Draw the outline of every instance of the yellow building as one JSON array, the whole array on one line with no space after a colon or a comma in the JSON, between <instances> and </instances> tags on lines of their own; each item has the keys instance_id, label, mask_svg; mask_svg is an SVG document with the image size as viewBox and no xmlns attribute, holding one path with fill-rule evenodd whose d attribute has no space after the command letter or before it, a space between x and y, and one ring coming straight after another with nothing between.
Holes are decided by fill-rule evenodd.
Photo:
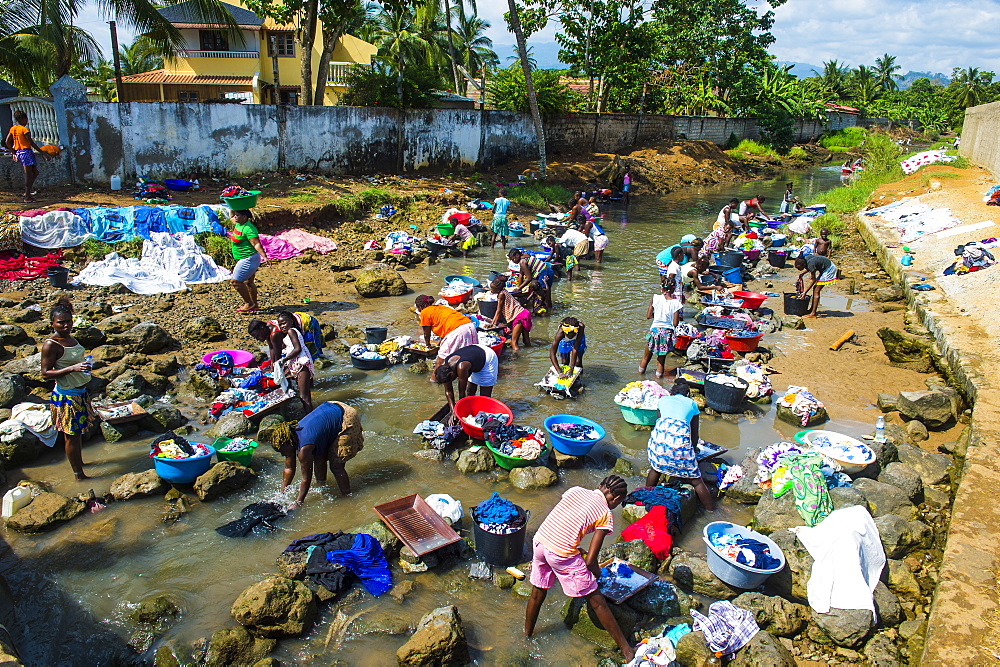
<instances>
[{"instance_id":1,"label":"yellow building","mask_svg":"<svg viewBox=\"0 0 1000 667\"><path fill-rule=\"evenodd\" d=\"M278 25L237 4L224 4L239 26L243 38L241 44L221 26L201 23L196 16L190 0L158 10L180 31L185 43L185 56L165 61L162 69L122 77L121 101L156 101L201 102L226 99L261 104L274 104L274 64L277 60L281 102L289 104L298 104L301 78L299 50L291 25ZM331 58L325 93L325 104L332 106L347 89L343 82L351 67L370 65L378 47L345 33L338 41ZM323 42L319 25L312 52L313 82L315 86Z\"/></svg>"}]
</instances>

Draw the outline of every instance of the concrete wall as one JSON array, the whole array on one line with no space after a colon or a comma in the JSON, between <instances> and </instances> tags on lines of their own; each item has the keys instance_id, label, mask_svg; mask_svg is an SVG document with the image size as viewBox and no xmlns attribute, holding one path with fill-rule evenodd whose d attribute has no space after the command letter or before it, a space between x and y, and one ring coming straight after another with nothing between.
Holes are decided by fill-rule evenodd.
<instances>
[{"instance_id":1,"label":"concrete wall","mask_svg":"<svg viewBox=\"0 0 1000 667\"><path fill-rule=\"evenodd\" d=\"M959 153L975 163L989 170L995 178L1000 179L1000 102L993 102L988 104L967 108L960 142Z\"/></svg>"}]
</instances>

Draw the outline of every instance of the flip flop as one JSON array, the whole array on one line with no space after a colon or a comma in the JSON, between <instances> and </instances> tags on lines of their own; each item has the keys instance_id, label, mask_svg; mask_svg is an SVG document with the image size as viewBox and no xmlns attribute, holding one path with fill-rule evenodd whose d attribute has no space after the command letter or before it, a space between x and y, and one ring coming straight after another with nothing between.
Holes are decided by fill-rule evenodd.
<instances>
[{"instance_id":1,"label":"flip flop","mask_svg":"<svg viewBox=\"0 0 1000 667\"><path fill-rule=\"evenodd\" d=\"M236 309L238 313L254 313L258 312L258 308L253 308L244 306Z\"/></svg>"}]
</instances>

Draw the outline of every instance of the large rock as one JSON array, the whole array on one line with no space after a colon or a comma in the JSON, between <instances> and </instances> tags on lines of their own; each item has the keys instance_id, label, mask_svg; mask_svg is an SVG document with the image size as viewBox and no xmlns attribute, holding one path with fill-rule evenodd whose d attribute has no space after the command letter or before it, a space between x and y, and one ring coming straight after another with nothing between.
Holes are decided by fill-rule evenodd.
<instances>
[{"instance_id":1,"label":"large rock","mask_svg":"<svg viewBox=\"0 0 1000 667\"><path fill-rule=\"evenodd\" d=\"M887 558L899 558L924 545L930 534L929 529L926 525L918 521L907 521L895 514L886 514L875 519L875 523L879 531L880 536Z\"/></svg>"},{"instance_id":2,"label":"large rock","mask_svg":"<svg viewBox=\"0 0 1000 667\"><path fill-rule=\"evenodd\" d=\"M207 400L213 400L223 389L223 385L219 380L211 376L209 372L205 370L191 370L186 386L197 397Z\"/></svg>"},{"instance_id":3,"label":"large rock","mask_svg":"<svg viewBox=\"0 0 1000 667\"><path fill-rule=\"evenodd\" d=\"M899 650L894 641L886 633L880 633L873 636L865 645L863 652L867 667L900 667L901 663Z\"/></svg>"},{"instance_id":4,"label":"large rock","mask_svg":"<svg viewBox=\"0 0 1000 667\"><path fill-rule=\"evenodd\" d=\"M354 283L354 287L360 296L368 298L386 296L399 296L405 294L407 290L405 281L399 272L389 269L372 267L361 270L355 274L356 279Z\"/></svg>"},{"instance_id":5,"label":"large rock","mask_svg":"<svg viewBox=\"0 0 1000 667\"><path fill-rule=\"evenodd\" d=\"M752 612L760 628L775 636L786 637L793 637L802 631L808 622L810 615L808 606L794 603L777 596L769 596L756 592L747 592L740 595L732 601L734 605Z\"/></svg>"},{"instance_id":6,"label":"large rock","mask_svg":"<svg viewBox=\"0 0 1000 667\"><path fill-rule=\"evenodd\" d=\"M763 494L754 512L755 529L762 533L767 534L783 529L795 526L802 526L806 525L795 504L793 493L787 492L777 499L772 492Z\"/></svg>"},{"instance_id":7,"label":"large rock","mask_svg":"<svg viewBox=\"0 0 1000 667\"><path fill-rule=\"evenodd\" d=\"M905 597L916 598L921 595L921 588L917 580L912 571L904 561L890 558L887 562L888 566L888 585L891 590L897 594Z\"/></svg>"},{"instance_id":8,"label":"large rock","mask_svg":"<svg viewBox=\"0 0 1000 667\"><path fill-rule=\"evenodd\" d=\"M138 498L164 494L169 488L169 484L160 478L153 469L137 473L127 473L119 477L111 484L110 493L115 500L122 501Z\"/></svg>"},{"instance_id":9,"label":"large rock","mask_svg":"<svg viewBox=\"0 0 1000 667\"><path fill-rule=\"evenodd\" d=\"M151 407L148 411L152 418L164 429L169 430L173 430L186 424L188 420L177 408L171 405L162 404Z\"/></svg>"},{"instance_id":10,"label":"large rock","mask_svg":"<svg viewBox=\"0 0 1000 667\"><path fill-rule=\"evenodd\" d=\"M37 533L46 531L74 518L85 510L85 503L75 498L70 498L49 492L42 492L33 499L29 505L21 509L6 521L6 526L10 529L26 533Z\"/></svg>"},{"instance_id":11,"label":"large rock","mask_svg":"<svg viewBox=\"0 0 1000 667\"><path fill-rule=\"evenodd\" d=\"M256 439L259 444L271 444L272 442L274 431L277 426L285 421L284 417L273 413L262 418L259 424Z\"/></svg>"},{"instance_id":12,"label":"large rock","mask_svg":"<svg viewBox=\"0 0 1000 667\"><path fill-rule=\"evenodd\" d=\"M564 603L562 610L563 622L576 635L598 646L613 650L617 648L616 643L593 611L582 598L571 598ZM608 604L609 608L624 635L629 636L640 620L640 615L627 605ZM516 593L521 582L514 587Z\"/></svg>"},{"instance_id":13,"label":"large rock","mask_svg":"<svg viewBox=\"0 0 1000 667\"><path fill-rule=\"evenodd\" d=\"M82 345L87 349L91 350L97 347L104 345L107 339L105 333L98 328L93 326L89 326L73 330L72 335Z\"/></svg>"},{"instance_id":14,"label":"large rock","mask_svg":"<svg viewBox=\"0 0 1000 667\"><path fill-rule=\"evenodd\" d=\"M908 369L923 373L933 372L933 347L928 340L886 327L878 330L877 334L882 342L891 365Z\"/></svg>"},{"instance_id":15,"label":"large rock","mask_svg":"<svg viewBox=\"0 0 1000 667\"><path fill-rule=\"evenodd\" d=\"M509 478L512 485L518 489L525 490L545 488L554 485L558 480L557 474L549 468L542 466L527 466L529 467L516 468L512 469L509 474Z\"/></svg>"},{"instance_id":16,"label":"large rock","mask_svg":"<svg viewBox=\"0 0 1000 667\"><path fill-rule=\"evenodd\" d=\"M704 633L699 631L685 634L678 641L676 648L676 661L683 667L701 667L712 654L707 645Z\"/></svg>"},{"instance_id":17,"label":"large rock","mask_svg":"<svg viewBox=\"0 0 1000 667\"><path fill-rule=\"evenodd\" d=\"M642 569L652 572L657 571L658 561L648 546L640 539L604 546L599 553L599 563L614 558L618 558Z\"/></svg>"},{"instance_id":18,"label":"large rock","mask_svg":"<svg viewBox=\"0 0 1000 667\"><path fill-rule=\"evenodd\" d=\"M757 458L762 448L751 448L746 454L740 465L745 474L725 491L725 495L730 499L740 503L749 504L758 504L763 494L763 489L753 481L758 471Z\"/></svg>"},{"instance_id":19,"label":"large rock","mask_svg":"<svg viewBox=\"0 0 1000 667\"><path fill-rule=\"evenodd\" d=\"M18 375L33 373L39 373L41 366L41 352L7 362L3 366L3 371L13 374Z\"/></svg>"},{"instance_id":20,"label":"large rock","mask_svg":"<svg viewBox=\"0 0 1000 667\"><path fill-rule=\"evenodd\" d=\"M953 466L952 458L943 454L925 451L919 447L908 444L898 446L898 454L900 462L912 468L917 474L924 485L942 484L949 481Z\"/></svg>"},{"instance_id":21,"label":"large rock","mask_svg":"<svg viewBox=\"0 0 1000 667\"><path fill-rule=\"evenodd\" d=\"M669 567L669 573L675 582L683 588L717 599L728 600L736 597L741 591L730 586L717 577L711 570L704 554L695 554L682 551L673 555Z\"/></svg>"},{"instance_id":22,"label":"large rock","mask_svg":"<svg viewBox=\"0 0 1000 667\"><path fill-rule=\"evenodd\" d=\"M921 422L914 419L907 423L905 428L909 442L913 443L917 443L925 441L929 439L929 435L927 427Z\"/></svg>"},{"instance_id":23,"label":"large rock","mask_svg":"<svg viewBox=\"0 0 1000 667\"><path fill-rule=\"evenodd\" d=\"M105 392L108 398L113 401L126 401L135 399L142 395L156 391L147 381L145 377L140 372L133 370L126 370L107 385Z\"/></svg>"},{"instance_id":24,"label":"large rock","mask_svg":"<svg viewBox=\"0 0 1000 667\"><path fill-rule=\"evenodd\" d=\"M213 500L236 490L244 488L253 482L257 476L255 472L249 468L233 461L222 461L214 465L206 472L195 480L194 489L198 496L203 501Z\"/></svg>"},{"instance_id":25,"label":"large rock","mask_svg":"<svg viewBox=\"0 0 1000 667\"><path fill-rule=\"evenodd\" d=\"M920 475L911 467L899 462L894 462L887 465L878 477L878 481L895 486L903 491L907 496L911 502L919 502L923 494L923 485Z\"/></svg>"},{"instance_id":26,"label":"large rock","mask_svg":"<svg viewBox=\"0 0 1000 667\"><path fill-rule=\"evenodd\" d=\"M23 401L25 396L25 386L24 381L20 376L5 372L0 373L0 407L11 407Z\"/></svg>"},{"instance_id":27,"label":"large rock","mask_svg":"<svg viewBox=\"0 0 1000 667\"><path fill-rule=\"evenodd\" d=\"M456 607L452 605L435 609L420 620L416 631L404 645L397 650L396 656L399 665L406 667L431 667L469 664L470 661L463 622Z\"/></svg>"},{"instance_id":28,"label":"large rock","mask_svg":"<svg viewBox=\"0 0 1000 667\"><path fill-rule=\"evenodd\" d=\"M4 462L6 467L18 466L35 460L48 449L43 443L20 422L16 422L8 428L8 434L4 440L0 440L0 461Z\"/></svg>"},{"instance_id":29,"label":"large rock","mask_svg":"<svg viewBox=\"0 0 1000 667\"><path fill-rule=\"evenodd\" d=\"M728 664L732 667L795 667L796 662L792 654L784 645L768 632L762 630L757 632L745 646L739 650Z\"/></svg>"},{"instance_id":30,"label":"large rock","mask_svg":"<svg viewBox=\"0 0 1000 667\"><path fill-rule=\"evenodd\" d=\"M878 517L888 514L895 514L908 521L917 518L917 508L912 504L904 491L895 486L874 480L862 478L854 481L852 486L864 496L868 503L871 512L874 517Z\"/></svg>"},{"instance_id":31,"label":"large rock","mask_svg":"<svg viewBox=\"0 0 1000 667\"><path fill-rule=\"evenodd\" d=\"M898 411L898 395L887 393L878 393L876 404L882 413L888 413Z\"/></svg>"},{"instance_id":32,"label":"large rock","mask_svg":"<svg viewBox=\"0 0 1000 667\"><path fill-rule=\"evenodd\" d=\"M193 341L204 342L213 342L225 340L227 336L226 332L217 320L211 317L205 316L200 316L192 319L185 325L181 332L182 336Z\"/></svg>"},{"instance_id":33,"label":"large rock","mask_svg":"<svg viewBox=\"0 0 1000 667\"><path fill-rule=\"evenodd\" d=\"M134 436L140 431L139 422L127 422L116 424L112 424L103 420L100 424L100 428L102 435L107 442L114 443Z\"/></svg>"},{"instance_id":34,"label":"large rock","mask_svg":"<svg viewBox=\"0 0 1000 667\"><path fill-rule=\"evenodd\" d=\"M873 597L876 609L879 625L883 627L893 627L902 622L905 618L902 608L897 598L889 589L886 584L880 581L876 586L873 592Z\"/></svg>"},{"instance_id":35,"label":"large rock","mask_svg":"<svg viewBox=\"0 0 1000 667\"><path fill-rule=\"evenodd\" d=\"M789 528L774 532L769 536L782 551L786 560L786 567L769 577L766 583L767 590L790 600L801 603L808 603L807 584L810 577L814 559Z\"/></svg>"},{"instance_id":36,"label":"large rock","mask_svg":"<svg viewBox=\"0 0 1000 667\"><path fill-rule=\"evenodd\" d=\"M877 288L872 294L872 299L876 302L892 302L902 300L904 295L901 289L893 284L889 286Z\"/></svg>"},{"instance_id":37,"label":"large rock","mask_svg":"<svg viewBox=\"0 0 1000 667\"><path fill-rule=\"evenodd\" d=\"M273 650L277 643L275 639L251 635L242 625L232 628L227 628L216 631L212 636L208 646L206 663L207 667L228 667L232 665L251 665L264 658Z\"/></svg>"},{"instance_id":38,"label":"large rock","mask_svg":"<svg viewBox=\"0 0 1000 667\"><path fill-rule=\"evenodd\" d=\"M858 506L868 508L867 502L862 494L852 487L836 487L828 490L834 510L843 509L847 507Z\"/></svg>"},{"instance_id":39,"label":"large rock","mask_svg":"<svg viewBox=\"0 0 1000 667\"><path fill-rule=\"evenodd\" d=\"M213 438L234 438L240 436L248 435L253 432L253 424L247 417L238 412L231 412L221 417L211 428L206 431L206 435Z\"/></svg>"},{"instance_id":40,"label":"large rock","mask_svg":"<svg viewBox=\"0 0 1000 667\"><path fill-rule=\"evenodd\" d=\"M839 646L852 649L860 645L869 634L873 620L872 612L868 610L852 610L830 609L829 613L822 614L812 610L813 621L823 630L833 643Z\"/></svg>"},{"instance_id":41,"label":"large rock","mask_svg":"<svg viewBox=\"0 0 1000 667\"><path fill-rule=\"evenodd\" d=\"M303 583L278 576L274 576L250 586L241 593L232 605L231 612L233 618L256 634L266 637L282 638L301 635L309 628L316 614L317 608L314 593Z\"/></svg>"},{"instance_id":42,"label":"large rock","mask_svg":"<svg viewBox=\"0 0 1000 667\"><path fill-rule=\"evenodd\" d=\"M380 544L387 559L390 559L400 552L403 545L397 536L381 521L377 521L363 526L356 527L346 532L353 534L363 533L369 535L376 539Z\"/></svg>"},{"instance_id":43,"label":"large rock","mask_svg":"<svg viewBox=\"0 0 1000 667\"><path fill-rule=\"evenodd\" d=\"M894 428L899 428L897 425L893 424L887 427L887 439L883 442L868 441L866 443L873 451L876 455L876 462L880 469L884 469L888 464L893 462L898 461L898 445L905 442L905 437L897 438L890 436Z\"/></svg>"},{"instance_id":44,"label":"large rock","mask_svg":"<svg viewBox=\"0 0 1000 667\"><path fill-rule=\"evenodd\" d=\"M658 579L625 602L631 608L639 614L669 618L688 614L690 607L690 601L684 593L679 591L670 583ZM681 596L685 597L683 606ZM682 609L686 605L688 610Z\"/></svg>"},{"instance_id":45,"label":"large rock","mask_svg":"<svg viewBox=\"0 0 1000 667\"><path fill-rule=\"evenodd\" d=\"M28 342L29 337L24 329L18 325L10 324L0 324L0 345L7 346L14 346Z\"/></svg>"},{"instance_id":46,"label":"large rock","mask_svg":"<svg viewBox=\"0 0 1000 667\"><path fill-rule=\"evenodd\" d=\"M901 413L905 418L918 420L930 428L942 427L957 418L955 411L955 404L951 396L945 392L934 390L901 391L896 405Z\"/></svg>"},{"instance_id":47,"label":"large rock","mask_svg":"<svg viewBox=\"0 0 1000 667\"><path fill-rule=\"evenodd\" d=\"M477 451L473 451L474 448L466 449L460 453L456 466L460 472L469 475L494 469L496 466L495 460L489 450L485 447L479 447Z\"/></svg>"},{"instance_id":48,"label":"large rock","mask_svg":"<svg viewBox=\"0 0 1000 667\"><path fill-rule=\"evenodd\" d=\"M129 313L120 313L106 318L98 322L96 326L107 334L112 335L121 334L139 324L140 321L138 317Z\"/></svg>"},{"instance_id":49,"label":"large rock","mask_svg":"<svg viewBox=\"0 0 1000 667\"><path fill-rule=\"evenodd\" d=\"M121 345L131 352L142 354L155 354L166 348L174 342L170 335L157 324L150 322L142 322L119 336L116 340L117 344Z\"/></svg>"},{"instance_id":50,"label":"large rock","mask_svg":"<svg viewBox=\"0 0 1000 667\"><path fill-rule=\"evenodd\" d=\"M775 405L775 414L776 418L801 428L813 427L829 420L829 416L826 407L820 408L816 413L809 417L807 423L803 424L800 416L793 413L791 409L779 403Z\"/></svg>"}]
</instances>

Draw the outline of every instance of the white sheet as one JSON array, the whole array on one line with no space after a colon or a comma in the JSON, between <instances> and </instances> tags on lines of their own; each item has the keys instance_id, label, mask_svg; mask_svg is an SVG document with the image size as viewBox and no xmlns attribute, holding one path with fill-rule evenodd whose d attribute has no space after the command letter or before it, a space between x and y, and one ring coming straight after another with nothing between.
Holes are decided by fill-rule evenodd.
<instances>
[{"instance_id":1,"label":"white sheet","mask_svg":"<svg viewBox=\"0 0 1000 667\"><path fill-rule=\"evenodd\" d=\"M25 402L15 405L12 409L11 419L21 423L48 447L53 447L57 437L57 432L53 425L49 405Z\"/></svg>"},{"instance_id":2,"label":"white sheet","mask_svg":"<svg viewBox=\"0 0 1000 667\"><path fill-rule=\"evenodd\" d=\"M152 233L152 240L144 241L141 259L124 258L116 253L110 253L103 260L90 263L78 276L74 284L106 286L120 283L136 294L153 294L183 291L188 284L215 283L231 279L231 273L226 269L217 265L195 242L193 236L182 234Z\"/></svg>"},{"instance_id":3,"label":"white sheet","mask_svg":"<svg viewBox=\"0 0 1000 667\"><path fill-rule=\"evenodd\" d=\"M81 217L70 211L51 211L39 216L27 217L20 217L21 233L24 243L40 248L52 249L78 246L88 239L96 237L87 228L85 221Z\"/></svg>"},{"instance_id":4,"label":"white sheet","mask_svg":"<svg viewBox=\"0 0 1000 667\"><path fill-rule=\"evenodd\" d=\"M815 560L807 586L808 601L811 607L819 613L828 613L830 609L867 609L875 615L873 593L886 562L886 558L877 527L866 509L858 505L834 511L815 527L797 527L791 528Z\"/></svg>"}]
</instances>

